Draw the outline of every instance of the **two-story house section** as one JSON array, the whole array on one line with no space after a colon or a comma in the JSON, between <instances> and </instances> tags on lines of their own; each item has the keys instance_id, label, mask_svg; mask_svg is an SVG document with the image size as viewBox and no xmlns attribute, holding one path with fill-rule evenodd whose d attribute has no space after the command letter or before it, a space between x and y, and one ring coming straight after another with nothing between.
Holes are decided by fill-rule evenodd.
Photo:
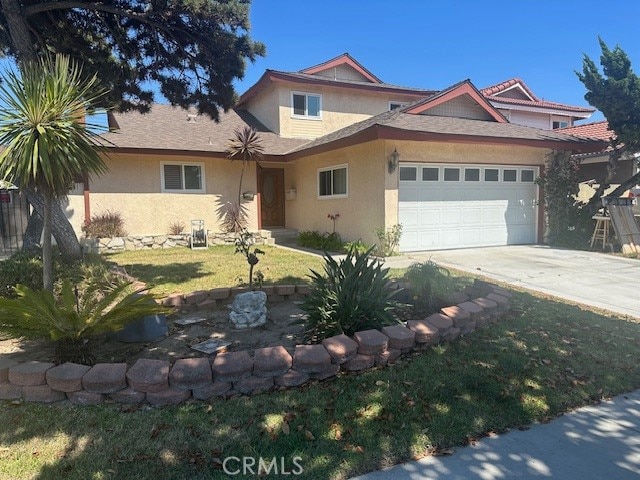
<instances>
[{"instance_id":1,"label":"two-story house section","mask_svg":"<svg viewBox=\"0 0 640 480\"><path fill-rule=\"evenodd\" d=\"M501 112L511 123L547 130L570 127L574 126L574 122L588 118L595 112L594 108L569 105L545 100L538 98L520 78L513 78L482 89L481 92L497 110Z\"/></svg>"},{"instance_id":2,"label":"two-story house section","mask_svg":"<svg viewBox=\"0 0 640 480\"><path fill-rule=\"evenodd\" d=\"M285 72L273 70L267 70L255 85L241 96L236 109L249 111L269 129L283 137L314 139L392 109L404 106L434 94L434 90L402 87L384 83L349 55L345 53L333 59L297 72Z\"/></svg>"},{"instance_id":3,"label":"two-story house section","mask_svg":"<svg viewBox=\"0 0 640 480\"><path fill-rule=\"evenodd\" d=\"M121 213L129 234L166 234L170 223L202 219L210 231L221 231L223 214L237 198L242 162L230 162L226 151L235 131L248 126L256 129L263 145L264 159L244 172L242 203L249 229L329 230L328 214L340 214L335 227L344 240L377 241L374 230L403 224L401 251L535 243L542 240L544 214L539 187L535 183L549 152L556 150L584 153L603 150L605 142L552 130L555 122L571 122L589 115L592 109L539 101L521 81L481 91L466 79L440 91L391 85L384 82L347 53L320 64L295 72L269 70L241 96L236 108L221 113L218 123L203 115L166 105L155 105L149 114L110 112L110 132L103 135L111 144L106 160L110 172L85 183L68 197L67 211L76 229L93 214L109 210ZM534 115L546 121L523 127L517 116Z\"/></svg>"}]
</instances>

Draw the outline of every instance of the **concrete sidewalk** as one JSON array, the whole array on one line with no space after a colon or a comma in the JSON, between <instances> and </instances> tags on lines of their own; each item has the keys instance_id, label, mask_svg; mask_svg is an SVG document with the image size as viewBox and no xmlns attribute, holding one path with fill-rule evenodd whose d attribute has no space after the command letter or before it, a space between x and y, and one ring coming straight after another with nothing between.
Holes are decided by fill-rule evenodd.
<instances>
[{"instance_id":1,"label":"concrete sidewalk","mask_svg":"<svg viewBox=\"0 0 640 480\"><path fill-rule=\"evenodd\" d=\"M640 303L638 299L638 281L640 277L640 260L621 257L602 253L553 248L537 245L493 247L412 253L386 259L385 265L392 268L403 268L415 262L431 259L440 265L480 275L516 286L555 296L586 305L603 309L619 314L640 318Z\"/></svg>"},{"instance_id":2,"label":"concrete sidewalk","mask_svg":"<svg viewBox=\"0 0 640 480\"><path fill-rule=\"evenodd\" d=\"M418 461L397 465L387 470L378 471L354 478L353 480L459 480L477 479L489 480L549 478L567 480L640 479L640 390L625 395L621 395L599 405L582 408L558 418L547 424L537 424L525 431L514 431L498 436L484 438L474 445L457 449L452 456L427 457Z\"/></svg>"}]
</instances>

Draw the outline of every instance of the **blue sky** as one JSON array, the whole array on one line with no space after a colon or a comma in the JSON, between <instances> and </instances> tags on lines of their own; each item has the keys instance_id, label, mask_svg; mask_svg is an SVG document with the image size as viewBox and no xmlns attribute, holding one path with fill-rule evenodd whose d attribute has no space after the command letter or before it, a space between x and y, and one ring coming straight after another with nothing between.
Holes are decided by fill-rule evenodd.
<instances>
[{"instance_id":1,"label":"blue sky","mask_svg":"<svg viewBox=\"0 0 640 480\"><path fill-rule=\"evenodd\" d=\"M637 37L640 18L640 2L615 0L494 1L366 0L254 0L251 7L252 37L266 43L267 55L248 66L244 80L236 83L240 94L259 79L265 69L296 71L348 52L385 82L404 86L441 89L468 77L480 88L514 77L521 77L537 96L549 100L578 105L588 105L584 99L585 89L573 71L581 69L584 52L599 63L600 50L597 38L599 34L612 49L617 43L628 53L636 72L640 72L640 42ZM591 120L602 119L598 112Z\"/></svg>"}]
</instances>

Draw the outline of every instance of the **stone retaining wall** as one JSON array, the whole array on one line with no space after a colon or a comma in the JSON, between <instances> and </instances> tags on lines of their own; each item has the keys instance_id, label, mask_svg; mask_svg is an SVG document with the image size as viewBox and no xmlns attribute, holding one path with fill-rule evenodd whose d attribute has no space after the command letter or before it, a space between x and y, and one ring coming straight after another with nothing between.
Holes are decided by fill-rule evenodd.
<instances>
[{"instance_id":1,"label":"stone retaining wall","mask_svg":"<svg viewBox=\"0 0 640 480\"><path fill-rule=\"evenodd\" d=\"M448 342L494 322L508 310L511 294L506 290L484 282L477 282L459 295L460 303L446 308L422 320L410 320L404 325L385 326L382 330L367 330L358 332L351 338L345 335L339 335L323 340L321 344L296 346L294 352L288 352L282 345L257 349L252 356L246 351L220 353L211 358L189 358L176 360L173 365L167 360L140 359L128 369L125 363L105 363L88 366L69 363L56 366L52 363L34 361L19 363L6 359L0 359L0 399L51 403L67 399L77 405L98 404L107 401L129 404L146 402L158 406L178 404L190 399L205 400L242 394L250 395L274 389L300 386L310 381L326 379L337 375L339 371L357 372L383 366L414 350L420 351L442 342Z\"/></svg>"},{"instance_id":2,"label":"stone retaining wall","mask_svg":"<svg viewBox=\"0 0 640 480\"><path fill-rule=\"evenodd\" d=\"M122 237L98 238L87 238L83 240L85 250L90 253L112 253L127 250L138 250L161 249L180 247L189 247L189 242L190 234L181 234L177 235L133 235ZM227 233L207 231L208 239L210 245L233 245L237 236L232 233ZM269 237L267 232L253 232L253 236L257 244L267 244Z\"/></svg>"}]
</instances>

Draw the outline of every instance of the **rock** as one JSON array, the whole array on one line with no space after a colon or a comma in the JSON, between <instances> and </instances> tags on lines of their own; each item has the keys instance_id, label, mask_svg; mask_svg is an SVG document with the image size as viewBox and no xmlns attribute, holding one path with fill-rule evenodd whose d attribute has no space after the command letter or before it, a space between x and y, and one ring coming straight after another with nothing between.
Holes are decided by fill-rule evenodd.
<instances>
[{"instance_id":1,"label":"rock","mask_svg":"<svg viewBox=\"0 0 640 480\"><path fill-rule=\"evenodd\" d=\"M236 328L251 328L266 324L266 319L267 307L266 309L267 296L264 292L260 291L241 293L236 295L230 307L231 311L229 315L230 319Z\"/></svg>"}]
</instances>

